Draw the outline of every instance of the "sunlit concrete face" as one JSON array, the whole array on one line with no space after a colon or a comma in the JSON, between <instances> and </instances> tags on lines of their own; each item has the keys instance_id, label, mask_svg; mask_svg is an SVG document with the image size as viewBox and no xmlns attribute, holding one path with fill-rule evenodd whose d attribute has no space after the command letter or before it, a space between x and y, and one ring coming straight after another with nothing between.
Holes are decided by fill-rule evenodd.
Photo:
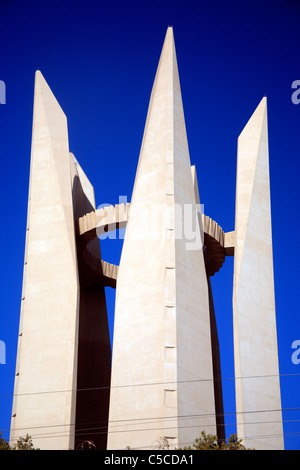
<instances>
[{"instance_id":1,"label":"sunlit concrete face","mask_svg":"<svg viewBox=\"0 0 300 470\"><path fill-rule=\"evenodd\" d=\"M188 444L204 429L215 434L213 379L210 335L208 289L201 242L196 249L189 249L189 241L183 232L182 236L177 233L182 229L180 217L186 204L195 208L195 198L183 112L172 28L168 28L151 96L135 182L117 282L109 426L108 449L131 448L151 448L159 443L160 438L166 437L171 447ZM198 427L191 429L187 416L196 414L209 416ZM197 221L198 240L200 240L200 228ZM202 378L212 379L203 382Z\"/></svg>"},{"instance_id":2,"label":"sunlit concrete face","mask_svg":"<svg viewBox=\"0 0 300 470\"><path fill-rule=\"evenodd\" d=\"M96 209L93 188L74 156L69 153L67 119L41 73L37 70L35 81L34 107L30 180L25 254L18 349L10 439L11 446L15 444L20 435L31 435L34 446L41 449L60 450L72 449L89 435L81 428L87 428L86 422L101 422L103 433L95 439L98 448L106 448L106 438L105 421L107 424L111 358L104 289L100 279L91 277L84 264L80 240L76 236L76 218ZM101 259L99 241L94 239L90 248L90 256ZM91 411L89 403L93 398L94 403ZM81 391L89 387L92 391Z\"/></svg>"},{"instance_id":3,"label":"sunlit concrete face","mask_svg":"<svg viewBox=\"0 0 300 470\"><path fill-rule=\"evenodd\" d=\"M77 356L78 306L78 281L69 158L67 123L66 118L40 72L36 72L32 148L25 259L16 379L10 440L13 445L26 428L26 432L34 437L34 445L39 448L60 449L69 449L72 445L72 434L71 423L74 423ZM45 424L51 437L45 438ZM48 393L67 389L66 393Z\"/></svg>"},{"instance_id":4,"label":"sunlit concrete face","mask_svg":"<svg viewBox=\"0 0 300 470\"><path fill-rule=\"evenodd\" d=\"M239 137L238 144L235 239L234 279L233 298L234 344L236 387L237 425L238 436L244 440L246 446L257 449L283 449L283 437L276 325L274 289L270 196L267 115L267 103L264 97Z\"/></svg>"}]
</instances>

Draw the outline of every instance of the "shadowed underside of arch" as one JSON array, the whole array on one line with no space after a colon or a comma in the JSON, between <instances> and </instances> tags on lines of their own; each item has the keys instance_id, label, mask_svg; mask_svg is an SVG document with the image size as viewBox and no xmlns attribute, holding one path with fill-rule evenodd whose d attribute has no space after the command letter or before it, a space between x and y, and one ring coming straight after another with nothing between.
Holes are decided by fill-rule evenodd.
<instances>
[{"instance_id":1,"label":"shadowed underside of arch","mask_svg":"<svg viewBox=\"0 0 300 470\"><path fill-rule=\"evenodd\" d=\"M118 266L96 258L89 250L89 244L96 238L102 234L111 231L124 228L127 226L130 210L130 203L122 204L113 205L95 210L77 219L77 232L82 242L82 250L85 261L94 273L101 276L101 284L115 288L118 274ZM222 267L226 256L232 256L234 253L234 232L224 232L220 226L212 219L201 213L204 236L204 245L206 249L206 268L208 276L213 276Z\"/></svg>"}]
</instances>

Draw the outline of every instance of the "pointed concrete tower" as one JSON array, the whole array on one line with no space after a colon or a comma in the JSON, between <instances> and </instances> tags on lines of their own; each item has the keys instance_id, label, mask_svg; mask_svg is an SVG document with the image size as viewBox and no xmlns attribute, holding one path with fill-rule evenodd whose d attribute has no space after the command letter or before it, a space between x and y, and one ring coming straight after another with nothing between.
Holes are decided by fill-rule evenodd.
<instances>
[{"instance_id":1,"label":"pointed concrete tower","mask_svg":"<svg viewBox=\"0 0 300 470\"><path fill-rule=\"evenodd\" d=\"M34 446L42 448L54 448L67 449L71 447L74 430L70 427L75 421L76 374L77 362L78 282L69 156L67 120L41 73L37 70L35 82L34 109L29 195L23 287L14 401L10 440L13 445L16 439L25 432L34 437ZM53 436L45 440L46 433Z\"/></svg>"},{"instance_id":2,"label":"pointed concrete tower","mask_svg":"<svg viewBox=\"0 0 300 470\"><path fill-rule=\"evenodd\" d=\"M41 73L37 70L35 80L33 127L26 240L19 336L10 441L13 446L19 437L28 434L32 436L34 446L41 449L74 449L75 435L77 444L88 438L93 426L102 428L101 436L92 434L98 448L106 448L110 372L110 349L104 289L101 276L90 272L83 261L83 249L75 231L75 219L95 209L93 188L76 160L69 152L67 119ZM91 255L100 259L99 240L95 240L90 248Z\"/></svg>"},{"instance_id":3,"label":"pointed concrete tower","mask_svg":"<svg viewBox=\"0 0 300 470\"><path fill-rule=\"evenodd\" d=\"M117 282L108 445L108 449L133 448L152 448L161 444L166 438L171 447L189 444L204 430L216 434L208 288L197 212L181 96L172 28L168 27L152 91L139 160Z\"/></svg>"},{"instance_id":4,"label":"pointed concrete tower","mask_svg":"<svg viewBox=\"0 0 300 470\"><path fill-rule=\"evenodd\" d=\"M233 306L234 324L234 342L236 389L237 429L238 436L243 439L246 446L257 449L283 449L283 439L277 341L274 290L271 221L267 115L267 100L263 98L239 137L238 145L235 236Z\"/></svg>"}]
</instances>

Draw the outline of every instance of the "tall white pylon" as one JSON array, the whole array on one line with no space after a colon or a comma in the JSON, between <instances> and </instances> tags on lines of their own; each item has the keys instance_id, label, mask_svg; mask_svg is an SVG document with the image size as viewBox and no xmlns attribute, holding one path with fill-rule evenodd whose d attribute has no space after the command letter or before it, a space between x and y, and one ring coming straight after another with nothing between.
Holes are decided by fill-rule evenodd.
<instances>
[{"instance_id":1,"label":"tall white pylon","mask_svg":"<svg viewBox=\"0 0 300 470\"><path fill-rule=\"evenodd\" d=\"M32 436L35 447L46 449L68 449L73 446L74 434L77 366L77 333L79 306L78 290L79 284L78 280L69 153L67 119L39 70L35 78L34 108L29 196L21 313L20 320L18 352L10 440L12 445L16 444L16 440L25 432ZM45 425L50 436L45 436Z\"/></svg>"},{"instance_id":2,"label":"tall white pylon","mask_svg":"<svg viewBox=\"0 0 300 470\"><path fill-rule=\"evenodd\" d=\"M92 240L88 245L77 236L76 219L95 210L95 203L93 187L75 158L69 151L67 119L41 73L37 70L35 81L33 127L26 243L17 359L10 439L11 445L15 445L19 436L31 435L34 447L44 450L66 450L76 448L84 441L89 441L92 434L94 443L98 449L106 449L111 357L104 287L105 280L102 271L90 267L85 261L86 252L95 265L101 265L99 239ZM96 433L101 423L101 433Z\"/></svg>"},{"instance_id":3,"label":"tall white pylon","mask_svg":"<svg viewBox=\"0 0 300 470\"><path fill-rule=\"evenodd\" d=\"M238 150L236 196L234 275L233 302L234 344L236 389L237 433L247 447L258 449L283 449L283 435L276 325L273 268L269 172L267 113L267 101L264 97L247 124L238 139Z\"/></svg>"},{"instance_id":4,"label":"tall white pylon","mask_svg":"<svg viewBox=\"0 0 300 470\"><path fill-rule=\"evenodd\" d=\"M108 449L127 448L153 448L166 439L171 447L189 444L204 430L216 434L208 291L206 274L191 169L172 28L168 27L152 91L141 149L117 281L108 442Z\"/></svg>"}]
</instances>

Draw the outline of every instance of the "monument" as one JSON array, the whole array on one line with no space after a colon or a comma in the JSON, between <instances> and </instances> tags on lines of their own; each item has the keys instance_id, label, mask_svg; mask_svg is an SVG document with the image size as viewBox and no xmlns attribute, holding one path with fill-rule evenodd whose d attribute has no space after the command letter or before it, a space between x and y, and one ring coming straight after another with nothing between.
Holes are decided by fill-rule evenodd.
<instances>
[{"instance_id":1,"label":"monument","mask_svg":"<svg viewBox=\"0 0 300 470\"><path fill-rule=\"evenodd\" d=\"M189 445L204 431L225 440L225 432L219 344L210 278L221 268L227 256L234 256L233 308L237 433L247 447L262 449L283 449L283 441L273 273L266 97L262 100L238 139L235 230L227 233L201 210L196 169L190 161L172 27L168 27L151 95L131 202L97 210L92 186L75 157L69 150L66 118L40 71L36 71L27 227L19 337L10 439L12 443L25 432L31 435L35 446L44 449L77 449L88 441L98 449L152 449L164 445L172 449ZM104 232L127 226L119 267L101 259L99 235ZM105 294L106 285L116 289L116 299L112 358L109 338Z\"/></svg>"}]
</instances>

